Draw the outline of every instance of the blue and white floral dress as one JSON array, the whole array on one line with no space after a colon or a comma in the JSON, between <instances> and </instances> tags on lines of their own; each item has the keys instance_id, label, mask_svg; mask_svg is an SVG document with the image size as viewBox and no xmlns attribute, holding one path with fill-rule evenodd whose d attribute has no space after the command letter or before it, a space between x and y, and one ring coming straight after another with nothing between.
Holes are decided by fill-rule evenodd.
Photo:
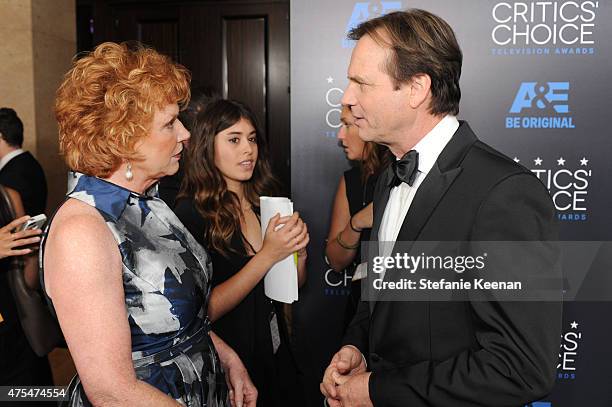
<instances>
[{"instance_id":1,"label":"blue and white floral dress","mask_svg":"<svg viewBox=\"0 0 612 407\"><path fill-rule=\"evenodd\" d=\"M212 270L209 255L187 230L164 202L153 195L141 195L101 179L83 175L67 198L76 199L94 207L99 211L116 240L123 264L123 280L127 316L131 332L132 357L137 377L187 406L228 407L227 387L219 359L209 335L210 324L207 318L207 308ZM71 406L90 406L77 375L71 384ZM42 261L45 242L43 237L40 255Z\"/></svg>"}]
</instances>

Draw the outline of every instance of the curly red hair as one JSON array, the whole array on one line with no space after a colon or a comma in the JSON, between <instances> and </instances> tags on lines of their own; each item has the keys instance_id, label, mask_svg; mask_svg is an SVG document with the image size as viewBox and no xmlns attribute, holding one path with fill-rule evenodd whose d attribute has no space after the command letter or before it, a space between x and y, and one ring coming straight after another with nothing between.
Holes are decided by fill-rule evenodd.
<instances>
[{"instance_id":1,"label":"curly red hair","mask_svg":"<svg viewBox=\"0 0 612 407\"><path fill-rule=\"evenodd\" d=\"M177 103L182 107L190 100L190 73L186 68L173 62L170 58L142 45L134 47L124 43L105 42L96 47L93 52L75 61L73 66L66 74L57 92L55 113L59 126L59 149L70 169L93 176L107 177L125 160L140 160L135 150L136 143L148 134L155 110L162 108L167 104Z\"/></svg>"}]
</instances>

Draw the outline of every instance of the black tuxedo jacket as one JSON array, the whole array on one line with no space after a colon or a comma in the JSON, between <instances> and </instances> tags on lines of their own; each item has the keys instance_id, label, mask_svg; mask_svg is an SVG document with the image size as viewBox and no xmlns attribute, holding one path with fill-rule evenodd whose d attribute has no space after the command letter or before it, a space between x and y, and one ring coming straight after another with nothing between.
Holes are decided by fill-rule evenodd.
<instances>
[{"instance_id":1,"label":"black tuxedo jacket","mask_svg":"<svg viewBox=\"0 0 612 407\"><path fill-rule=\"evenodd\" d=\"M517 407L546 396L554 384L561 330L561 303L459 301L435 302L361 302L343 341L360 349L368 361L370 398L375 406L420 407L504 406ZM401 227L397 241L543 241L558 240L555 210L547 190L531 172L478 140L466 122L463 121L420 186ZM374 220L371 240L377 240L380 223L391 191L381 176L374 194Z\"/></svg>"},{"instance_id":2,"label":"black tuxedo jacket","mask_svg":"<svg viewBox=\"0 0 612 407\"><path fill-rule=\"evenodd\" d=\"M0 185L6 186L15 190L19 193L24 206L26 214L34 216L45 212L47 197L47 186L45 176L42 168L38 162L31 153L26 151L11 159L0 171Z\"/></svg>"}]
</instances>

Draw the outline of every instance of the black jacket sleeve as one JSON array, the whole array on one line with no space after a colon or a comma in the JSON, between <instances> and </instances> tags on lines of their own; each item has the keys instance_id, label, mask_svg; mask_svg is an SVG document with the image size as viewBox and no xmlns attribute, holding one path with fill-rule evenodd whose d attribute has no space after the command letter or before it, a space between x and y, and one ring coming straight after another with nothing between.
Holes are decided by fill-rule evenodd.
<instances>
[{"instance_id":1,"label":"black jacket sleeve","mask_svg":"<svg viewBox=\"0 0 612 407\"><path fill-rule=\"evenodd\" d=\"M342 346L347 345L352 345L358 348L365 357L367 357L369 351L368 346L369 324L370 318L369 303L366 301L360 301L356 312L351 322L347 328L345 335L342 342Z\"/></svg>"}]
</instances>

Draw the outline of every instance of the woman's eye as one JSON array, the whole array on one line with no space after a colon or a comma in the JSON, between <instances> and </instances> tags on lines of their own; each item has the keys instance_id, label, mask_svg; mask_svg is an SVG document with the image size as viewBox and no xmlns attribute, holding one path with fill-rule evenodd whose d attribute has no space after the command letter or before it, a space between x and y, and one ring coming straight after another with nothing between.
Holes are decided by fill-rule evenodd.
<instances>
[{"instance_id":1,"label":"woman's eye","mask_svg":"<svg viewBox=\"0 0 612 407\"><path fill-rule=\"evenodd\" d=\"M166 126L166 128L170 128L169 129L173 128L175 121L173 121L169 123Z\"/></svg>"},{"instance_id":2,"label":"woman's eye","mask_svg":"<svg viewBox=\"0 0 612 407\"><path fill-rule=\"evenodd\" d=\"M230 142L235 144L239 142L239 139L236 137L229 139L229 143Z\"/></svg>"},{"instance_id":3,"label":"woman's eye","mask_svg":"<svg viewBox=\"0 0 612 407\"><path fill-rule=\"evenodd\" d=\"M255 143L257 142L257 138L255 137L250 137L249 140L251 143Z\"/></svg>"}]
</instances>

